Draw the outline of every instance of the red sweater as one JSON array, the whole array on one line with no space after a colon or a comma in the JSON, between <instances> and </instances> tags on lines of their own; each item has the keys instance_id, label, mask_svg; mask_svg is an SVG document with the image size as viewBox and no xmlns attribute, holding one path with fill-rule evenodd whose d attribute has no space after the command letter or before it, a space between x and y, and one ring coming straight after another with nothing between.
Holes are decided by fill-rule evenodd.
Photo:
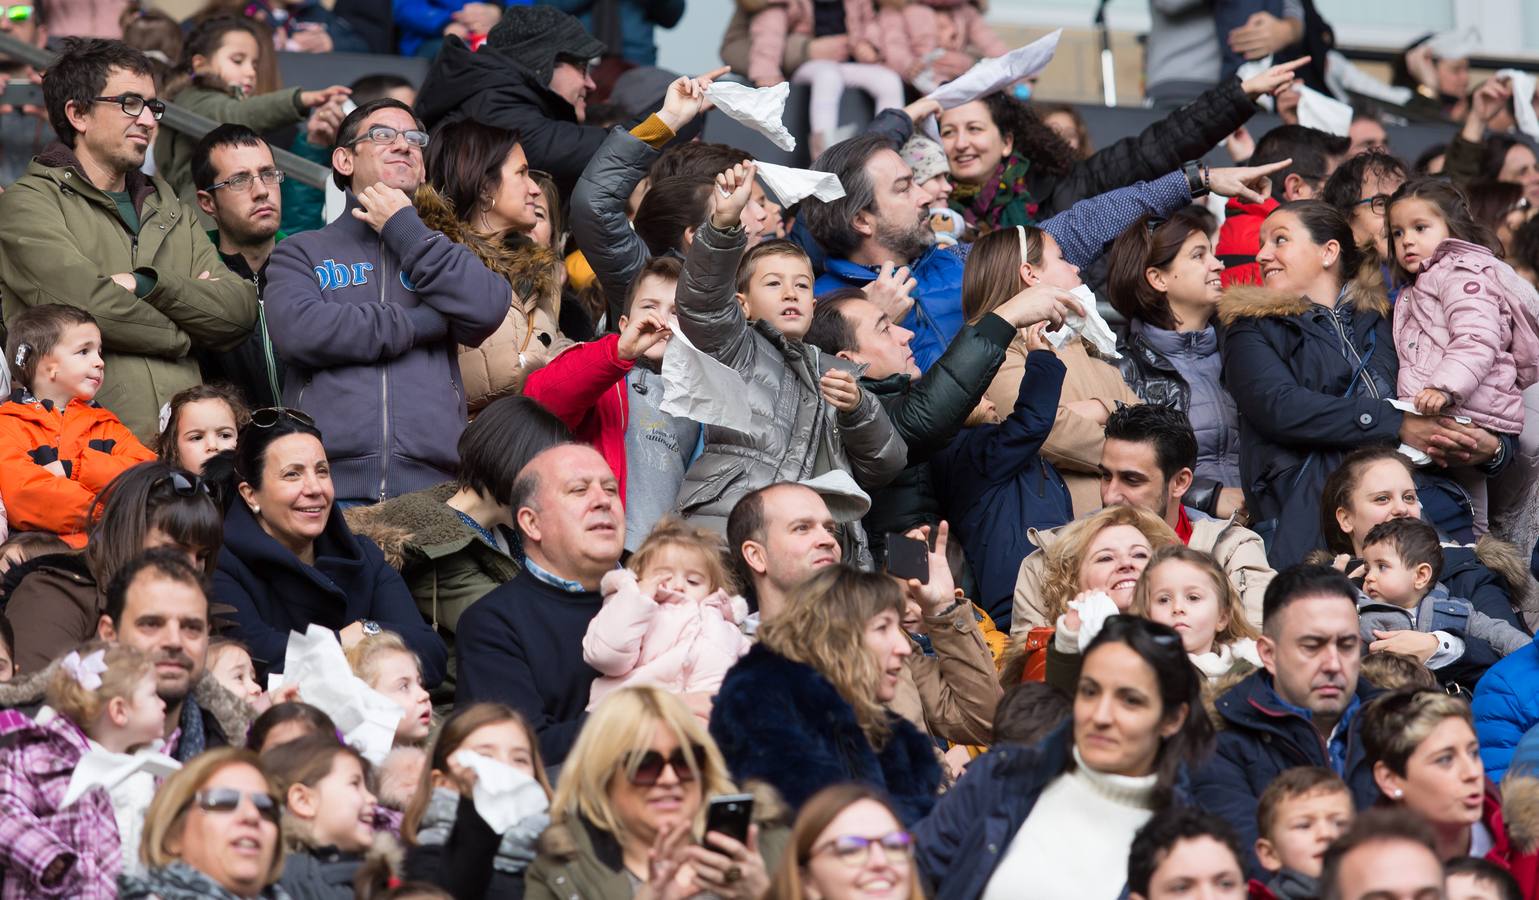
<instances>
[{"instance_id":1,"label":"red sweater","mask_svg":"<svg viewBox=\"0 0 1539 900\"><path fill-rule=\"evenodd\" d=\"M1221 275L1225 288L1235 284L1261 284L1259 268L1254 260L1260 246L1260 228L1263 220L1281 204L1271 197L1259 204L1249 204L1231 198L1225 208L1226 215L1214 252L1227 266Z\"/></svg>"},{"instance_id":2,"label":"red sweater","mask_svg":"<svg viewBox=\"0 0 1539 900\"><path fill-rule=\"evenodd\" d=\"M624 381L634 363L618 358L618 334L609 334L594 341L572 347L526 377L523 392L561 420L578 439L593 446L603 456L618 479L621 498L625 497L626 483L625 435L628 422L628 398Z\"/></svg>"}]
</instances>

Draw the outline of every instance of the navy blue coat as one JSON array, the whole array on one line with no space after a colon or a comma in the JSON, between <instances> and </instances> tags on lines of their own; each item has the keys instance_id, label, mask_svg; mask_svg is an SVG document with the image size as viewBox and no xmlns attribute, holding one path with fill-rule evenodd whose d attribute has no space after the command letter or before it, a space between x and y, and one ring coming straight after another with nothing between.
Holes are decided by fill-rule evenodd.
<instances>
[{"instance_id":1,"label":"navy blue coat","mask_svg":"<svg viewBox=\"0 0 1539 900\"><path fill-rule=\"evenodd\" d=\"M1253 849L1258 833L1257 806L1261 793L1285 769L1300 766L1317 766L1333 769L1324 739L1308 719L1281 705L1271 686L1271 676L1263 670L1255 672L1218 698L1215 705L1222 722L1213 756L1195 772L1193 785L1197 803L1208 812L1221 816L1234 828L1247 855L1247 872L1252 878L1265 876ZM1380 794L1360 740L1361 710L1347 724L1347 749L1344 776L1358 810L1366 809L1379 799ZM1362 704L1381 692L1360 678L1355 693Z\"/></svg>"},{"instance_id":2,"label":"navy blue coat","mask_svg":"<svg viewBox=\"0 0 1539 900\"><path fill-rule=\"evenodd\" d=\"M859 782L885 791L905 826L913 824L933 808L942 776L933 741L904 719L894 716L890 735L880 751L874 749L857 722L854 710L829 680L813 668L779 655L759 642L727 673L713 706L709 729L736 781L761 780L774 787L794 810L821 789L842 782Z\"/></svg>"},{"instance_id":3,"label":"navy blue coat","mask_svg":"<svg viewBox=\"0 0 1539 900\"><path fill-rule=\"evenodd\" d=\"M1239 412L1241 485L1256 529L1267 542L1270 563L1279 570L1300 562L1310 551L1324 547L1318 507L1325 480L1347 452L1370 444L1396 445L1403 415L1388 404L1394 397L1398 367L1385 297L1348 285L1337 308L1351 308L1350 326L1332 311L1307 299L1260 288L1231 288L1221 301L1223 381Z\"/></svg>"},{"instance_id":4,"label":"navy blue coat","mask_svg":"<svg viewBox=\"0 0 1539 900\"><path fill-rule=\"evenodd\" d=\"M243 502L233 502L226 516L223 544L214 577L213 599L234 606L234 635L249 647L260 679L270 672L283 672L289 630L303 632L313 623L336 631L364 618L374 620L384 629L398 633L419 658L426 687L435 687L445 675L447 651L443 642L423 618L399 573L386 563L378 546L368 539L352 534L340 512L333 508L325 530L315 543L315 565L307 565L264 531Z\"/></svg>"},{"instance_id":5,"label":"navy blue coat","mask_svg":"<svg viewBox=\"0 0 1539 900\"><path fill-rule=\"evenodd\" d=\"M1000 424L967 428L932 462L936 492L943 501L954 539L960 540L978 580L978 602L1002 631L1008 631L1016 582L1022 560L1037 548L1027 538L1028 529L1057 528L1073 518L1070 494L1060 474L1038 453L1053 427L1066 366L1050 351L1029 352L1015 407Z\"/></svg>"}]
</instances>

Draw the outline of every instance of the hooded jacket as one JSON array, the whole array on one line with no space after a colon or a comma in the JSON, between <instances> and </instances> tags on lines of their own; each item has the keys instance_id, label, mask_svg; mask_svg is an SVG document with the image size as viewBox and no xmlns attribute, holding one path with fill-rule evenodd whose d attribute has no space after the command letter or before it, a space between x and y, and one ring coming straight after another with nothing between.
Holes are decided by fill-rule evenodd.
<instances>
[{"instance_id":1,"label":"hooded jacket","mask_svg":"<svg viewBox=\"0 0 1539 900\"><path fill-rule=\"evenodd\" d=\"M1539 380L1539 292L1485 247L1452 238L1440 243L1413 283L1406 286L1397 297L1393 325L1394 346L1402 363L1398 375L1398 396L1409 399L1426 387L1440 390L1450 397L1449 411L1469 417L1474 423L1496 432L1519 434L1524 426L1523 390Z\"/></svg>"},{"instance_id":2,"label":"hooded jacket","mask_svg":"<svg viewBox=\"0 0 1539 900\"><path fill-rule=\"evenodd\" d=\"M767 323L747 323L741 305L733 299L736 272L747 241L741 227L723 233L707 222L694 236L677 291L677 312L682 333L694 346L735 370L741 377L773 393L773 409L763 410L768 433L758 438L713 425L706 425L704 452L688 470L677 504L681 516L723 532L730 509L747 493L779 481L801 481L838 468L848 470L867 491L884 486L905 467L907 448L875 398L864 391L855 411L837 411L819 394L819 378L831 366L815 346L788 339ZM863 531L857 537L864 548Z\"/></svg>"},{"instance_id":3,"label":"hooded jacket","mask_svg":"<svg viewBox=\"0 0 1539 900\"><path fill-rule=\"evenodd\" d=\"M1513 653L1491 667L1476 685L1472 706L1481 755L1488 777L1501 783L1511 763L1517 769L1515 752L1530 730L1539 724L1539 646L1530 645Z\"/></svg>"},{"instance_id":4,"label":"hooded jacket","mask_svg":"<svg viewBox=\"0 0 1539 900\"><path fill-rule=\"evenodd\" d=\"M1364 647L1377 639L1373 631L1411 630L1426 633L1441 631L1461 637L1466 646L1457 682L1467 688L1473 688L1492 663L1532 643L1532 638L1514 626L1476 611L1468 600L1450 595L1448 587L1438 582L1421 600L1414 611L1360 594L1358 600L1360 635ZM1435 672L1444 684L1454 681L1443 667Z\"/></svg>"},{"instance_id":5,"label":"hooded jacket","mask_svg":"<svg viewBox=\"0 0 1539 900\"><path fill-rule=\"evenodd\" d=\"M456 217L449 201L426 184L417 190L413 202L425 226L470 249L486 268L503 277L512 287L512 301L501 324L477 346L459 346L458 358L468 411L474 414L501 397L517 395L526 375L572 344L559 331L562 260L552 251L521 237L495 243Z\"/></svg>"},{"instance_id":6,"label":"hooded jacket","mask_svg":"<svg viewBox=\"0 0 1539 900\"><path fill-rule=\"evenodd\" d=\"M1277 199L1269 197L1259 204L1246 203L1236 198L1230 198L1225 207L1226 217L1221 227L1214 252L1226 266L1220 277L1224 286L1261 284L1259 265L1254 260L1260 248L1260 227L1268 215L1281 204Z\"/></svg>"},{"instance_id":7,"label":"hooded jacket","mask_svg":"<svg viewBox=\"0 0 1539 900\"><path fill-rule=\"evenodd\" d=\"M53 143L31 163L26 174L0 197L0 299L0 310L8 321L27 307L56 302L84 309L95 317L104 341L105 380L94 400L111 411L144 442L158 434L158 411L174 394L201 382L198 366L190 354L195 344L223 351L237 345L248 335L257 319L256 291L250 283L225 272L219 254L165 181L130 171L125 187L138 214L139 229L131 230L111 198L87 179L71 149ZM139 289L131 293L110 279L113 274L134 273Z\"/></svg>"},{"instance_id":8,"label":"hooded jacket","mask_svg":"<svg viewBox=\"0 0 1539 900\"><path fill-rule=\"evenodd\" d=\"M1298 563L1310 551L1324 546L1318 507L1325 480L1348 452L1362 446L1397 444L1403 415L1391 406L1398 367L1390 330L1388 301L1383 292L1355 281L1344 286L1334 309L1312 302L1308 297L1244 286L1226 291L1218 311L1224 328L1223 383L1236 405L1240 419L1240 473L1250 515L1268 544L1268 557L1277 569Z\"/></svg>"},{"instance_id":9,"label":"hooded jacket","mask_svg":"<svg viewBox=\"0 0 1539 900\"><path fill-rule=\"evenodd\" d=\"M325 228L296 235L279 244L272 255L264 298L272 346L286 361L284 404L310 413L323 434L338 498L379 500L435 485L451 477L457 463L455 446L468 418L455 345L478 346L505 321L512 297L508 282L484 266L468 248L427 227L413 208L398 210L378 233L350 213L359 206L350 194L347 212Z\"/></svg>"},{"instance_id":10,"label":"hooded jacket","mask_svg":"<svg viewBox=\"0 0 1539 900\"><path fill-rule=\"evenodd\" d=\"M55 409L51 401L39 401L24 389L13 390L10 401L0 405L0 497L4 497L5 513L12 530L54 532L76 549L85 547L89 512L97 494L116 476L134 465L157 458L112 413L93 402L76 398L61 410ZM42 468L51 463L60 462L66 473L62 478Z\"/></svg>"},{"instance_id":11,"label":"hooded jacket","mask_svg":"<svg viewBox=\"0 0 1539 900\"><path fill-rule=\"evenodd\" d=\"M289 633L316 624L338 631L358 620L374 620L384 629L397 632L418 657L425 686L435 687L444 677L447 652L442 641L424 621L399 574L387 565L377 545L350 532L343 516L332 508L323 533L315 541L315 563L309 566L266 532L244 503L236 501L226 513L225 540L219 555L212 596L234 607L235 635L248 646L259 675L282 671Z\"/></svg>"}]
</instances>

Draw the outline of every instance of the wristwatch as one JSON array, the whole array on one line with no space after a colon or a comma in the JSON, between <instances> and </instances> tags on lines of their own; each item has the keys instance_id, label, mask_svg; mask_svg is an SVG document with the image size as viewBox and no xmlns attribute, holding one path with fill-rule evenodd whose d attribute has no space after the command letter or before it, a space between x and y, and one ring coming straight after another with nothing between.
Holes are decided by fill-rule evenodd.
<instances>
[{"instance_id":1,"label":"wristwatch","mask_svg":"<svg viewBox=\"0 0 1539 900\"><path fill-rule=\"evenodd\" d=\"M1208 167L1197 161L1186 162L1182 167L1182 171L1186 175L1192 199L1198 199L1208 194L1210 190Z\"/></svg>"},{"instance_id":2,"label":"wristwatch","mask_svg":"<svg viewBox=\"0 0 1539 900\"><path fill-rule=\"evenodd\" d=\"M380 634L383 630L377 621L370 619L365 619L360 622L364 636L371 636Z\"/></svg>"}]
</instances>

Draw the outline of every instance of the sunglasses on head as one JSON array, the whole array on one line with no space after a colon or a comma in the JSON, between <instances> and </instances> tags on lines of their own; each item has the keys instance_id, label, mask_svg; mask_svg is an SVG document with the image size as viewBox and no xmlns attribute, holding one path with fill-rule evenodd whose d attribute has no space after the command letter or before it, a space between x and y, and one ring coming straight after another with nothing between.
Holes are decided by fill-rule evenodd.
<instances>
[{"instance_id":1,"label":"sunglasses on head","mask_svg":"<svg viewBox=\"0 0 1539 900\"><path fill-rule=\"evenodd\" d=\"M259 428L271 428L275 426L286 417L311 428L316 428L316 423L312 418L300 410L281 407L268 407L252 411L250 418L251 424Z\"/></svg>"},{"instance_id":2,"label":"sunglasses on head","mask_svg":"<svg viewBox=\"0 0 1539 900\"><path fill-rule=\"evenodd\" d=\"M0 5L0 17L14 23L26 22L35 16L35 7L31 5L12 5L8 6Z\"/></svg>"},{"instance_id":3,"label":"sunglasses on head","mask_svg":"<svg viewBox=\"0 0 1539 900\"><path fill-rule=\"evenodd\" d=\"M628 779L634 786L649 787L655 785L660 779L665 767L671 767L680 783L690 783L697 779L697 772L691 765L691 758L697 762L704 758L704 749L697 745L692 745L687 756L684 747L677 748L666 757L654 750L649 750L640 755L639 759L632 757L632 767Z\"/></svg>"},{"instance_id":4,"label":"sunglasses on head","mask_svg":"<svg viewBox=\"0 0 1539 900\"><path fill-rule=\"evenodd\" d=\"M276 798L265 792L243 792L233 788L213 788L200 791L195 795L195 802L200 809L206 812L229 814L238 810L243 797L249 799L261 817L278 826L280 819L280 805Z\"/></svg>"},{"instance_id":5,"label":"sunglasses on head","mask_svg":"<svg viewBox=\"0 0 1539 900\"><path fill-rule=\"evenodd\" d=\"M206 496L212 497L213 493L212 487L198 476L179 471L174 471L158 479L151 485L151 491L168 484L175 495L185 497L193 497L200 493Z\"/></svg>"}]
</instances>

